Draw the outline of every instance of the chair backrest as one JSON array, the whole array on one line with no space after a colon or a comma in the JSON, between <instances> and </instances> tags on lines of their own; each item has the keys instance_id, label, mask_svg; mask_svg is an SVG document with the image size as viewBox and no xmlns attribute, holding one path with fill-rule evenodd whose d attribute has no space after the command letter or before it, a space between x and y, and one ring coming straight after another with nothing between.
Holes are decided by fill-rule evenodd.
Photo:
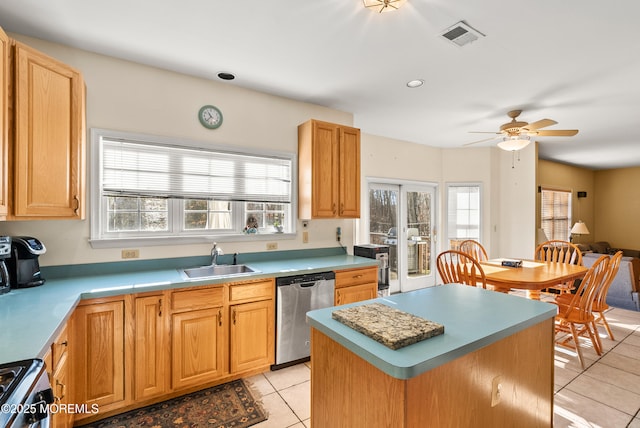
<instances>
[{"instance_id":1,"label":"chair backrest","mask_svg":"<svg viewBox=\"0 0 640 428\"><path fill-rule=\"evenodd\" d=\"M466 253L455 250L448 250L439 254L436 260L436 264L438 272L444 284L456 283L479 287L486 288L486 277L484 271L478 261Z\"/></svg>"},{"instance_id":2,"label":"chair backrest","mask_svg":"<svg viewBox=\"0 0 640 428\"><path fill-rule=\"evenodd\" d=\"M599 310L606 307L606 297L609 288L614 279L618 272L623 254L622 250L617 252L610 258L603 282L600 288L595 294L594 299L593 307Z\"/></svg>"},{"instance_id":3,"label":"chair backrest","mask_svg":"<svg viewBox=\"0 0 640 428\"><path fill-rule=\"evenodd\" d=\"M567 307L560 306L560 315L567 316L571 314L573 319L577 322L588 322L592 312L593 303L596 293L602 286L604 282L610 260L609 255L603 255L597 259L587 272L582 280L579 287Z\"/></svg>"},{"instance_id":4,"label":"chair backrest","mask_svg":"<svg viewBox=\"0 0 640 428\"><path fill-rule=\"evenodd\" d=\"M459 251L461 251L468 254L478 261L484 261L488 260L487 253L483 246L478 242L474 240L465 240L460 243L459 247Z\"/></svg>"},{"instance_id":5,"label":"chair backrest","mask_svg":"<svg viewBox=\"0 0 640 428\"><path fill-rule=\"evenodd\" d=\"M558 240L549 240L538 245L535 250L534 259L536 260L554 262L578 265L582 265L582 253L576 245L566 241Z\"/></svg>"}]
</instances>

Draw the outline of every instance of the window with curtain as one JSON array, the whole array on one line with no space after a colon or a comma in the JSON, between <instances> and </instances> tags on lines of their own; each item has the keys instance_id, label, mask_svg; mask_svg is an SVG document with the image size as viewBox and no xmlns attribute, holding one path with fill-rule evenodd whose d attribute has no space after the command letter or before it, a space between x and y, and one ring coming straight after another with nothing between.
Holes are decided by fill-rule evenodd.
<instances>
[{"instance_id":1,"label":"window with curtain","mask_svg":"<svg viewBox=\"0 0 640 428\"><path fill-rule=\"evenodd\" d=\"M195 147L158 138L133 136L109 131L96 131L94 136L95 164L99 171L95 188L98 193L99 228L92 230L92 239L105 239L139 237L208 236L241 234L249 231L259 233L276 233L275 225L281 225L286 233L291 231L292 173L294 154L278 155L254 152L244 152L212 147Z\"/></svg>"},{"instance_id":2,"label":"window with curtain","mask_svg":"<svg viewBox=\"0 0 640 428\"><path fill-rule=\"evenodd\" d=\"M480 202L480 184L447 184L447 237L449 241L449 248L457 249L461 241L468 239L472 239L480 242L480 213L481 209Z\"/></svg>"},{"instance_id":3,"label":"window with curtain","mask_svg":"<svg viewBox=\"0 0 640 428\"><path fill-rule=\"evenodd\" d=\"M541 226L549 240L558 240L569 241L571 222L571 191L546 189L541 189Z\"/></svg>"}]
</instances>

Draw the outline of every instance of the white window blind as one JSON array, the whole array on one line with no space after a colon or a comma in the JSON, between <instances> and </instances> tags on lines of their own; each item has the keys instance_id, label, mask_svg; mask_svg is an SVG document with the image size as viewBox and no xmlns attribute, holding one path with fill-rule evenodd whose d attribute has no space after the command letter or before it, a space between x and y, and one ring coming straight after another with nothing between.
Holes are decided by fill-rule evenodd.
<instances>
[{"instance_id":1,"label":"white window blind","mask_svg":"<svg viewBox=\"0 0 640 428\"><path fill-rule=\"evenodd\" d=\"M291 203L291 160L274 156L260 156L204 149L172 146L153 143L127 141L102 137L102 194L108 196L137 196L188 199L206 199L210 200L279 203Z\"/></svg>"},{"instance_id":2,"label":"white window blind","mask_svg":"<svg viewBox=\"0 0 640 428\"><path fill-rule=\"evenodd\" d=\"M571 220L571 192L567 191L542 189L541 196L541 227L549 239L568 241L569 237Z\"/></svg>"}]
</instances>

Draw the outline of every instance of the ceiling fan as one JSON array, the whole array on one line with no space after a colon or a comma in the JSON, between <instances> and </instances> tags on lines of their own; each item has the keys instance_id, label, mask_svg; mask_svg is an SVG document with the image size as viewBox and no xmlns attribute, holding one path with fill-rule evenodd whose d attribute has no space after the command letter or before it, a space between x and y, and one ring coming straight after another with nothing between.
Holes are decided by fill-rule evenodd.
<instances>
[{"instance_id":1,"label":"ceiling fan","mask_svg":"<svg viewBox=\"0 0 640 428\"><path fill-rule=\"evenodd\" d=\"M522 113L522 110L513 110L507 113L512 120L500 126L499 131L495 132L471 131L473 133L488 133L500 135L497 137L493 137L480 140L465 144L465 146L476 144L496 139L500 148L510 151L520 150L529 144L531 136L572 136L577 134L578 130L543 130L541 129L558 123L550 119L543 119L530 123L517 120L518 116Z\"/></svg>"}]
</instances>

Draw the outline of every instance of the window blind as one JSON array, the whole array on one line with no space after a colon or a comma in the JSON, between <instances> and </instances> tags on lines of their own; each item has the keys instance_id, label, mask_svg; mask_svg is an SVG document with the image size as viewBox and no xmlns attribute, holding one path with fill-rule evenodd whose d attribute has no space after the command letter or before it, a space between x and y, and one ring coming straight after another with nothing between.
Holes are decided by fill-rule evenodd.
<instances>
[{"instance_id":1,"label":"window blind","mask_svg":"<svg viewBox=\"0 0 640 428\"><path fill-rule=\"evenodd\" d=\"M474 239L479 239L480 217L480 189L478 185L462 186L448 185L447 230L449 239L461 239L465 238Z\"/></svg>"},{"instance_id":2,"label":"window blind","mask_svg":"<svg viewBox=\"0 0 640 428\"><path fill-rule=\"evenodd\" d=\"M103 195L112 196L135 196L192 199L278 203L291 203L291 160L274 156L262 156L195 148L189 148L141 142L127 141L102 137L102 173L101 182Z\"/></svg>"},{"instance_id":3,"label":"window blind","mask_svg":"<svg viewBox=\"0 0 640 428\"><path fill-rule=\"evenodd\" d=\"M554 190L542 189L541 200L541 226L548 238L567 241L569 240L570 222L570 210L571 192Z\"/></svg>"}]
</instances>

